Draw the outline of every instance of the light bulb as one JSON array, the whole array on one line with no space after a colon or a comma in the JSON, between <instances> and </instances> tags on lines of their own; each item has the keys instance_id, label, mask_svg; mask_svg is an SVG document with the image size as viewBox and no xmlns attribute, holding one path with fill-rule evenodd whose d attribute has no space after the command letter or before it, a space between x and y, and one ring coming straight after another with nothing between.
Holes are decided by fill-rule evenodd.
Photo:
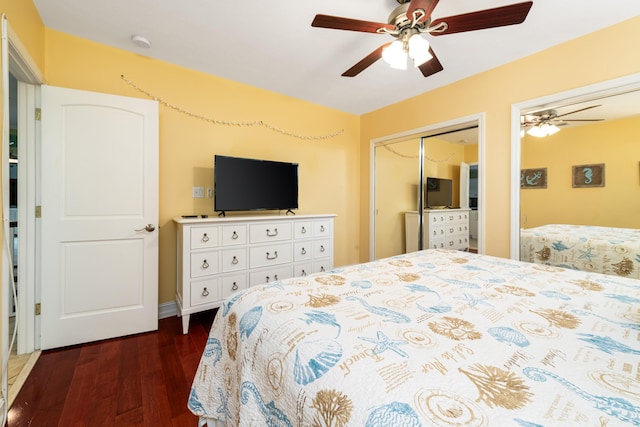
<instances>
[{"instance_id":1,"label":"light bulb","mask_svg":"<svg viewBox=\"0 0 640 427\"><path fill-rule=\"evenodd\" d=\"M544 123L536 126L534 126L526 132L528 134L535 137L544 137L549 136L554 134L560 130L557 126Z\"/></svg>"},{"instance_id":2,"label":"light bulb","mask_svg":"<svg viewBox=\"0 0 640 427\"><path fill-rule=\"evenodd\" d=\"M433 57L429 51L430 46L428 41L420 36L419 34L414 34L409 38L408 42L409 56L413 59L415 68L423 64L433 58Z\"/></svg>"},{"instance_id":3,"label":"light bulb","mask_svg":"<svg viewBox=\"0 0 640 427\"><path fill-rule=\"evenodd\" d=\"M402 42L399 40L394 40L390 45L383 49L382 53L382 57L384 61L388 63L391 67L396 69L407 70L407 53L404 51Z\"/></svg>"}]
</instances>

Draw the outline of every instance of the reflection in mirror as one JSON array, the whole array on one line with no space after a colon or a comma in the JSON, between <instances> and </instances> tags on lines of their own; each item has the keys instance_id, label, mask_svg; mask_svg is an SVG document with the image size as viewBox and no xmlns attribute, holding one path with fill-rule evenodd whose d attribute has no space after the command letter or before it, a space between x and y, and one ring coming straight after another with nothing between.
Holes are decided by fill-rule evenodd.
<instances>
[{"instance_id":1,"label":"reflection in mirror","mask_svg":"<svg viewBox=\"0 0 640 427\"><path fill-rule=\"evenodd\" d=\"M640 145L637 138L640 133L640 90L608 96L599 96L577 102L558 102L553 106L539 106L522 112L520 198L520 260L640 279ZM539 131L545 127L555 126L554 133L548 136L532 136L530 131L535 128Z\"/></svg>"},{"instance_id":2,"label":"reflection in mirror","mask_svg":"<svg viewBox=\"0 0 640 427\"><path fill-rule=\"evenodd\" d=\"M374 246L375 259L393 256L418 249L420 234L417 227L406 227L406 213L412 214L417 217L420 194L426 207L425 190L420 191L420 140L424 142L423 171L423 180L425 184L427 177L447 179L451 180L451 204L448 208L470 207L469 216L471 220L469 227L470 248L473 252L478 252L478 200L479 196L478 163L479 153L478 122L474 121L431 131L399 140L389 141L374 146ZM470 164L470 171L466 172L466 178L470 185L464 196L465 200L460 199L461 167L463 163Z\"/></svg>"}]
</instances>

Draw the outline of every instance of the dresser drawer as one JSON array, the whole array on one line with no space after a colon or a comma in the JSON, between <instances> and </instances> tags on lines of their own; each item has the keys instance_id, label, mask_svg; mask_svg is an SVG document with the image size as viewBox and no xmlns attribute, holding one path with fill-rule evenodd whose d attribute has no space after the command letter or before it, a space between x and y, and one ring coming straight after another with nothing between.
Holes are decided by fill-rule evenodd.
<instances>
[{"instance_id":1,"label":"dresser drawer","mask_svg":"<svg viewBox=\"0 0 640 427\"><path fill-rule=\"evenodd\" d=\"M447 227L445 226L433 226L435 227L430 227L428 230L430 240L431 239L445 238L447 231Z\"/></svg>"},{"instance_id":2,"label":"dresser drawer","mask_svg":"<svg viewBox=\"0 0 640 427\"><path fill-rule=\"evenodd\" d=\"M296 277L305 277L314 272L313 262L305 262L303 263L298 263L294 264L294 269L293 276Z\"/></svg>"},{"instance_id":3,"label":"dresser drawer","mask_svg":"<svg viewBox=\"0 0 640 427\"><path fill-rule=\"evenodd\" d=\"M226 276L221 277L221 282L220 291L221 289L220 298L225 299L230 295L235 292L247 288L247 273L234 275Z\"/></svg>"},{"instance_id":4,"label":"dresser drawer","mask_svg":"<svg viewBox=\"0 0 640 427\"><path fill-rule=\"evenodd\" d=\"M222 226L222 246L243 245L247 243L247 229L246 225L242 224L230 226Z\"/></svg>"},{"instance_id":5,"label":"dresser drawer","mask_svg":"<svg viewBox=\"0 0 640 427\"><path fill-rule=\"evenodd\" d=\"M206 280L192 281L190 289L191 293L190 301L192 306L194 306L213 302L219 299L219 278L211 278Z\"/></svg>"},{"instance_id":6,"label":"dresser drawer","mask_svg":"<svg viewBox=\"0 0 640 427\"><path fill-rule=\"evenodd\" d=\"M205 227L192 227L191 230L190 240L191 242L191 249L199 249L217 247L218 245L218 240L219 226L207 226Z\"/></svg>"},{"instance_id":7,"label":"dresser drawer","mask_svg":"<svg viewBox=\"0 0 640 427\"><path fill-rule=\"evenodd\" d=\"M331 239L320 239L322 240L317 240L313 242L314 246L314 258L318 258L327 257L332 254Z\"/></svg>"},{"instance_id":8,"label":"dresser drawer","mask_svg":"<svg viewBox=\"0 0 640 427\"><path fill-rule=\"evenodd\" d=\"M327 259L319 260L314 261L314 264L313 273L319 273L326 272L332 269L334 267L330 258Z\"/></svg>"},{"instance_id":9,"label":"dresser drawer","mask_svg":"<svg viewBox=\"0 0 640 427\"><path fill-rule=\"evenodd\" d=\"M250 248L250 253L249 258L250 264L250 268L258 268L292 262L291 243L282 243L278 244L264 245Z\"/></svg>"},{"instance_id":10,"label":"dresser drawer","mask_svg":"<svg viewBox=\"0 0 640 427\"><path fill-rule=\"evenodd\" d=\"M248 261L247 252L246 248L239 248L235 249L225 249L221 251L221 269L223 273L229 272L245 270L248 266Z\"/></svg>"},{"instance_id":11,"label":"dresser drawer","mask_svg":"<svg viewBox=\"0 0 640 427\"><path fill-rule=\"evenodd\" d=\"M313 241L304 241L302 242L298 242L294 243L294 249L293 258L295 262L310 260L313 256Z\"/></svg>"},{"instance_id":12,"label":"dresser drawer","mask_svg":"<svg viewBox=\"0 0 640 427\"><path fill-rule=\"evenodd\" d=\"M249 231L250 243L262 243L276 241L291 240L292 236L292 226L291 222L275 222L273 223L268 223L252 224Z\"/></svg>"},{"instance_id":13,"label":"dresser drawer","mask_svg":"<svg viewBox=\"0 0 640 427\"><path fill-rule=\"evenodd\" d=\"M292 267L289 263L289 265L284 265L276 268L266 269L261 270L250 273L250 286L253 286L266 284L292 277Z\"/></svg>"},{"instance_id":14,"label":"dresser drawer","mask_svg":"<svg viewBox=\"0 0 640 427\"><path fill-rule=\"evenodd\" d=\"M313 222L307 222L297 221L293 223L294 231L294 239L303 239L312 237L313 233Z\"/></svg>"},{"instance_id":15,"label":"dresser drawer","mask_svg":"<svg viewBox=\"0 0 640 427\"><path fill-rule=\"evenodd\" d=\"M444 225L447 223L447 217L445 213L437 213L431 212L428 217L429 225L429 227L433 226Z\"/></svg>"},{"instance_id":16,"label":"dresser drawer","mask_svg":"<svg viewBox=\"0 0 640 427\"><path fill-rule=\"evenodd\" d=\"M328 237L333 236L332 225L332 220L322 220L320 221L314 221L314 237L319 237L324 236Z\"/></svg>"},{"instance_id":17,"label":"dresser drawer","mask_svg":"<svg viewBox=\"0 0 640 427\"><path fill-rule=\"evenodd\" d=\"M444 238L440 238L438 239L430 239L428 248L431 249L445 249L447 246Z\"/></svg>"},{"instance_id":18,"label":"dresser drawer","mask_svg":"<svg viewBox=\"0 0 640 427\"><path fill-rule=\"evenodd\" d=\"M219 251L207 251L209 252L191 253L191 258L190 267L191 277L198 277L215 274L219 273L218 265Z\"/></svg>"}]
</instances>

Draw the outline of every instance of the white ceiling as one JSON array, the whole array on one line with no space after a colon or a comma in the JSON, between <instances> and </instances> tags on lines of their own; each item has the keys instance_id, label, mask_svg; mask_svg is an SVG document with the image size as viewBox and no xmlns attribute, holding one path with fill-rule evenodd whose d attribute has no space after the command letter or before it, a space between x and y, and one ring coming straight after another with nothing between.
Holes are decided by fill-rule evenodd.
<instances>
[{"instance_id":1,"label":"white ceiling","mask_svg":"<svg viewBox=\"0 0 640 427\"><path fill-rule=\"evenodd\" d=\"M118 48L351 113L362 114L428 91L622 21L640 14L640 0L535 0L526 21L519 25L437 37L426 35L444 68L441 72L426 78L416 69L402 71L390 69L381 59L354 78L340 77L342 73L382 44L391 40L390 36L310 27L316 13L387 23L389 13L399 4L394 0L288 0L228 2L205 0L176 1L171 0L33 0L46 27ZM433 12L433 19L516 3L522 0L441 0ZM130 39L133 34L143 35L151 41L153 47L146 49L135 46ZM637 41L627 40L630 54L637 49Z\"/></svg>"}]
</instances>

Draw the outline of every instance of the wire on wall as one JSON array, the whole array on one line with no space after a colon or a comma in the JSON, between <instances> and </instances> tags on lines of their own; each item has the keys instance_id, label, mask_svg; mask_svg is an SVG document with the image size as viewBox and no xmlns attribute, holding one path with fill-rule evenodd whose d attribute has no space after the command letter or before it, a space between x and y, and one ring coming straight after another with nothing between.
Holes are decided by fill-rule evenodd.
<instances>
[{"instance_id":1,"label":"wire on wall","mask_svg":"<svg viewBox=\"0 0 640 427\"><path fill-rule=\"evenodd\" d=\"M436 163L445 163L452 159L455 154L456 153L451 153L449 156L443 159L433 159L426 155L424 155L425 160L427 160ZM384 148L396 155L406 158L419 158L419 156L417 155L407 155L399 152L388 146L390 145L385 145Z\"/></svg>"},{"instance_id":2,"label":"wire on wall","mask_svg":"<svg viewBox=\"0 0 640 427\"><path fill-rule=\"evenodd\" d=\"M193 113L186 109L168 102L162 98L155 95L148 91L143 89L123 75L121 75L121 79L127 84L132 87L137 91L158 102L162 105L166 107L193 118L204 121L208 123L221 126L236 127L263 127L274 132L287 136L303 140L325 140L334 138L344 133L344 129L329 134L316 136L310 135L302 135L279 128L261 120L249 121L230 121L211 118L204 115Z\"/></svg>"}]
</instances>

